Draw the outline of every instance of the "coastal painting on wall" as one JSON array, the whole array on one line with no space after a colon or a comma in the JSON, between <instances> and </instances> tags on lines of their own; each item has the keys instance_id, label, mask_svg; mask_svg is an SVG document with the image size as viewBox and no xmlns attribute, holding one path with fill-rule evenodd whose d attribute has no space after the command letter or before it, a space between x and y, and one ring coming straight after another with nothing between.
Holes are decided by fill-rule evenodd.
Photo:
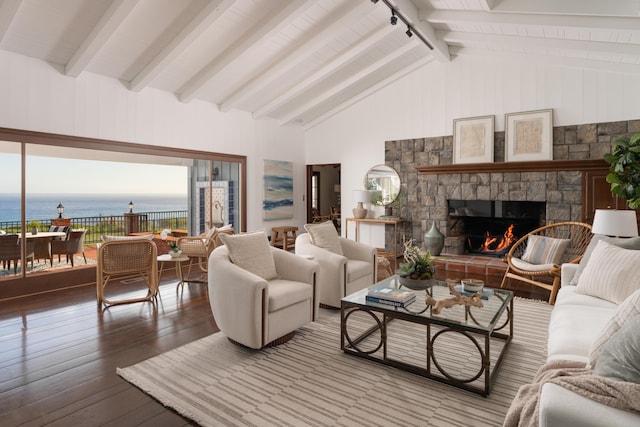
<instances>
[{"instance_id":1,"label":"coastal painting on wall","mask_svg":"<svg viewBox=\"0 0 640 427\"><path fill-rule=\"evenodd\" d=\"M553 109L542 110L505 114L505 161L528 161L553 160Z\"/></svg>"},{"instance_id":2,"label":"coastal painting on wall","mask_svg":"<svg viewBox=\"0 0 640 427\"><path fill-rule=\"evenodd\" d=\"M263 210L263 220L269 220L288 219L293 218L293 162L270 160L264 160L264 187Z\"/></svg>"},{"instance_id":3,"label":"coastal painting on wall","mask_svg":"<svg viewBox=\"0 0 640 427\"><path fill-rule=\"evenodd\" d=\"M453 159L453 164L472 163L482 163L493 162L494 130L494 115L459 119L454 119L453 134L454 138Z\"/></svg>"}]
</instances>

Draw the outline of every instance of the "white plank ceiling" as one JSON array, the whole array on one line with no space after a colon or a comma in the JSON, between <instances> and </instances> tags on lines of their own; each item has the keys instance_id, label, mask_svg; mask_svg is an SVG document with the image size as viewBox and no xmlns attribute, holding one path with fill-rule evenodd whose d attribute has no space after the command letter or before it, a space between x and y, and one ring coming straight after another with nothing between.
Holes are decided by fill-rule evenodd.
<instances>
[{"instance_id":1,"label":"white plank ceiling","mask_svg":"<svg viewBox=\"0 0 640 427\"><path fill-rule=\"evenodd\" d=\"M197 99L216 104L221 111L239 110L249 112L256 118L270 117L286 125L313 125L430 61L447 62L464 55L538 61L577 67L640 73L640 0L200 0L0 0L0 48L55 64L66 75L76 78L86 71L121 80L132 91L142 91L150 87L171 92L183 103ZM392 7L400 19L396 25L390 25ZM407 25L411 25L413 37L406 35Z\"/></svg>"}]
</instances>

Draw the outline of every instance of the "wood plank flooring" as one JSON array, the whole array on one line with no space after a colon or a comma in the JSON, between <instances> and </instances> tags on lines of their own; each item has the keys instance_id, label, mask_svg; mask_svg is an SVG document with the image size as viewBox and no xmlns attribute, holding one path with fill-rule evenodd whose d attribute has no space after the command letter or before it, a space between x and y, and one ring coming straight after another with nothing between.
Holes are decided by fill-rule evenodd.
<instances>
[{"instance_id":1,"label":"wood plank flooring","mask_svg":"<svg viewBox=\"0 0 640 427\"><path fill-rule=\"evenodd\" d=\"M218 331L209 306L206 284L190 283L177 290L175 277L168 277L161 283L159 304L139 303L115 306L100 311L96 302L94 285L41 295L0 302L0 426L96 426L177 426L190 425L189 421L176 414L117 376L115 367L126 367ZM521 296L539 299L548 299L548 293L540 298L539 289L520 289L516 293Z\"/></svg>"}]
</instances>

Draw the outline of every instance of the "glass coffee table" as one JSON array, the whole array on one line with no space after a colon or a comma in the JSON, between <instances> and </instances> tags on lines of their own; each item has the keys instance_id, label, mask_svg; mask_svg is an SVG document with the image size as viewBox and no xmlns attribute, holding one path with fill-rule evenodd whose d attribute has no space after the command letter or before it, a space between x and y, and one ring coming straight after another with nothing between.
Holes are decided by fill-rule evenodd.
<instances>
[{"instance_id":1,"label":"glass coffee table","mask_svg":"<svg viewBox=\"0 0 640 427\"><path fill-rule=\"evenodd\" d=\"M341 348L345 353L364 358L411 372L422 376L485 396L489 395L497 373L513 336L513 292L502 289L488 289L482 300L483 307L473 307L458 305L443 309L436 315L432 306L425 303L425 296L428 292L436 301L452 297L446 282L436 281L434 285L424 290L413 290L416 294L416 300L405 308L366 301L367 288L347 296L341 300ZM378 283L404 289L395 275Z\"/></svg>"}]
</instances>

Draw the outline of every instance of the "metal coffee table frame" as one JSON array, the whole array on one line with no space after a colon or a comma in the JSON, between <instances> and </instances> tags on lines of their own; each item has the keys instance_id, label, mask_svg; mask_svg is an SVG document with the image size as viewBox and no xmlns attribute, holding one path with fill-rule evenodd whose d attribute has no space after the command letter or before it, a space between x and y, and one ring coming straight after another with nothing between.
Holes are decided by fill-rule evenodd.
<instances>
[{"instance_id":1,"label":"metal coffee table frame","mask_svg":"<svg viewBox=\"0 0 640 427\"><path fill-rule=\"evenodd\" d=\"M341 299L341 348L345 353L374 361L485 396L489 395L499 369L513 336L513 292L496 289L492 298L499 298L503 304L495 311L494 321L486 327L474 327L473 311L466 307L464 311L466 323L458 323L433 314L429 306L418 313L411 311L413 304L405 309L379 304L370 303L365 301L367 290L365 289ZM434 347L439 336L450 331L466 337L474 344L481 358L481 366L478 372L468 378L458 378L444 369L438 362L434 353ZM387 323L396 319L426 326L426 367L411 364L390 358L387 352ZM350 337L347 326L348 318L355 312L367 312L374 320L375 324L356 337ZM380 331L380 342L374 349L359 349L357 345L377 331ZM504 340L504 344L493 367L491 365L491 338ZM484 388L471 384L484 375ZM503 324L496 324L506 310L507 316ZM417 291L417 298L424 298L424 292ZM434 334L431 328L435 325L440 326ZM499 332L508 327L508 333Z\"/></svg>"}]
</instances>

